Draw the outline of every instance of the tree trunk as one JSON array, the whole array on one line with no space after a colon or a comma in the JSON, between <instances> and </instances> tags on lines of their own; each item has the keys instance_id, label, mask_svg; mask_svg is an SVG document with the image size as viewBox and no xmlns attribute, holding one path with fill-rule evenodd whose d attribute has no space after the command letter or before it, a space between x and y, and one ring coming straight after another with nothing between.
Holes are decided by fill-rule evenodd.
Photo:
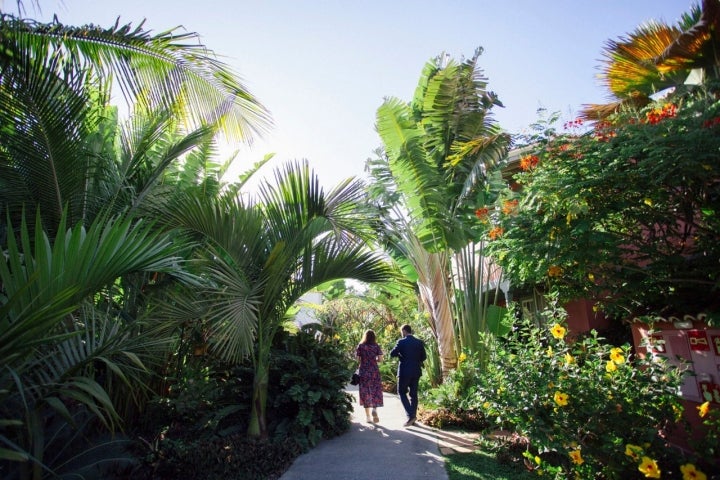
<instances>
[{"instance_id":1,"label":"tree trunk","mask_svg":"<svg viewBox=\"0 0 720 480\"><path fill-rule=\"evenodd\" d=\"M254 375L252 405L248 430L248 437L264 440L268 438L268 434L266 418L266 410L268 389L269 373L269 355L259 352Z\"/></svg>"},{"instance_id":2,"label":"tree trunk","mask_svg":"<svg viewBox=\"0 0 720 480\"><path fill-rule=\"evenodd\" d=\"M447 257L442 251L437 253L428 253L422 266L422 274L416 265L419 274L418 285L421 298L426 307L431 315L433 330L437 340L443 379L447 378L451 370L457 368L457 358L456 343L451 304L448 270L449 264Z\"/></svg>"}]
</instances>

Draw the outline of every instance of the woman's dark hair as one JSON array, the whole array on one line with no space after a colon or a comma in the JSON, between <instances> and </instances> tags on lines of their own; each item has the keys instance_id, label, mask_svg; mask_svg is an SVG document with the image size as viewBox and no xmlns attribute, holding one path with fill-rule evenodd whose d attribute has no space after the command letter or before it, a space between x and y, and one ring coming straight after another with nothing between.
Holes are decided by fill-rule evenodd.
<instances>
[{"instance_id":1,"label":"woman's dark hair","mask_svg":"<svg viewBox=\"0 0 720 480\"><path fill-rule=\"evenodd\" d=\"M374 331L370 329L366 330L360 343L363 344L375 344L376 342L376 336Z\"/></svg>"}]
</instances>

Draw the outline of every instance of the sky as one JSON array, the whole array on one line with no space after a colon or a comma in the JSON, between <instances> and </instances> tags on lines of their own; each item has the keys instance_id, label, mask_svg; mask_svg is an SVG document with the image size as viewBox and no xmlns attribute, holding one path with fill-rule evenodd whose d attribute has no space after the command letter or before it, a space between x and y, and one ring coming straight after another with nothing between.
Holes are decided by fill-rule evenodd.
<instances>
[{"instance_id":1,"label":"sky","mask_svg":"<svg viewBox=\"0 0 720 480\"><path fill-rule=\"evenodd\" d=\"M285 161L307 159L326 189L349 177L364 177L364 164L381 144L375 129L375 112L387 96L410 101L424 64L443 52L458 60L471 56L479 46L484 49L478 63L489 81L488 89L497 93L505 108L493 110L498 124L509 133L522 133L538 118L538 109L561 113L564 119L573 119L584 104L605 102L609 96L597 78L605 43L625 35L649 20L661 20L674 25L696 2L689 0L369 0L361 1L327 0L40 0L40 13L30 0L23 0L27 17L47 22L55 14L63 24L80 26L91 23L109 28L117 20L135 25L145 19L144 29L157 33L178 27L184 32L197 32L201 42L229 65L273 116L273 130L239 154L225 180L230 180L269 153L276 155L260 173L268 176ZM15 0L0 0L2 11L15 12Z\"/></svg>"}]
</instances>

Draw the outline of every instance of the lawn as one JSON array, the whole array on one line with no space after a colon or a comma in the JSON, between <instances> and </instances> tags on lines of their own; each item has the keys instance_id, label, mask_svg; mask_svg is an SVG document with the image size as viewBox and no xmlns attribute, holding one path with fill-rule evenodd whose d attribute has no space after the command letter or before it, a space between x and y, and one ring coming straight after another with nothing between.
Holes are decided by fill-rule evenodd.
<instances>
[{"instance_id":1,"label":"lawn","mask_svg":"<svg viewBox=\"0 0 720 480\"><path fill-rule=\"evenodd\" d=\"M537 476L525 470L520 464L510 464L498 462L494 453L489 453L481 450L477 450L471 453L458 453L445 456L446 468L450 480L522 480L535 478Z\"/></svg>"}]
</instances>

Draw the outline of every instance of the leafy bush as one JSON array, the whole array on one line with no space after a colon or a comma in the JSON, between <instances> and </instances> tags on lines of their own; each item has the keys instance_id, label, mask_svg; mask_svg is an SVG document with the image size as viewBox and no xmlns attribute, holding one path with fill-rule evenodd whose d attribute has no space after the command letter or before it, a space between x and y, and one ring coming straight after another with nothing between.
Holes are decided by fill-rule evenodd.
<instances>
[{"instance_id":1,"label":"leafy bush","mask_svg":"<svg viewBox=\"0 0 720 480\"><path fill-rule=\"evenodd\" d=\"M609 313L620 318L648 315L693 314L701 312L720 317L718 289L720 252L720 140L720 101L715 90L699 90L694 93L668 97L639 110L624 110L590 128L574 122L564 131L558 131L553 118L537 124L540 135L531 138L530 154L520 160L521 172L514 177L521 188L520 193L508 192L501 202L515 202L515 209L495 208L492 218L501 233L488 246L515 285L551 284L562 292L563 299L590 298L601 300Z\"/></svg>"},{"instance_id":2,"label":"leafy bush","mask_svg":"<svg viewBox=\"0 0 720 480\"><path fill-rule=\"evenodd\" d=\"M537 326L528 320L521 321L508 340L497 344L477 396L488 418L494 420L495 427L504 427L528 438L530 447L526 454L529 466L540 472L555 473L560 479L575 475L579 478L629 479L644 477L638 469L659 469L667 473L678 472L679 453L669 448L663 435L675 426L681 410L678 395L682 372L666 363L635 357L627 344L617 347L608 344L593 331L585 336L569 340L565 323L566 313L553 304L542 316L548 325Z\"/></svg>"},{"instance_id":3,"label":"leafy bush","mask_svg":"<svg viewBox=\"0 0 720 480\"><path fill-rule=\"evenodd\" d=\"M287 438L294 438L304 450L316 445L321 438L331 438L347 431L350 426L350 413L352 409L352 397L344 391L351 373L343 356L342 350L333 343L319 341L309 331L291 336L285 335L272 356L268 408L268 422L274 437L278 439Z\"/></svg>"},{"instance_id":4,"label":"leafy bush","mask_svg":"<svg viewBox=\"0 0 720 480\"><path fill-rule=\"evenodd\" d=\"M280 334L276 337L271 357L267 419L270 438L266 441L251 441L246 438L252 391L252 365L227 366L205 358L202 364L186 368L184 379L175 384L167 397L157 399L136 426L137 442L134 449L144 464L139 468L117 474L120 478L128 474L131 478L213 479L237 478L258 479L277 478L297 455L315 445L322 438L330 438L347 430L350 425L351 398L344 390L350 371L339 347L328 342L318 341L312 331L302 331L295 335Z\"/></svg>"}]
</instances>

